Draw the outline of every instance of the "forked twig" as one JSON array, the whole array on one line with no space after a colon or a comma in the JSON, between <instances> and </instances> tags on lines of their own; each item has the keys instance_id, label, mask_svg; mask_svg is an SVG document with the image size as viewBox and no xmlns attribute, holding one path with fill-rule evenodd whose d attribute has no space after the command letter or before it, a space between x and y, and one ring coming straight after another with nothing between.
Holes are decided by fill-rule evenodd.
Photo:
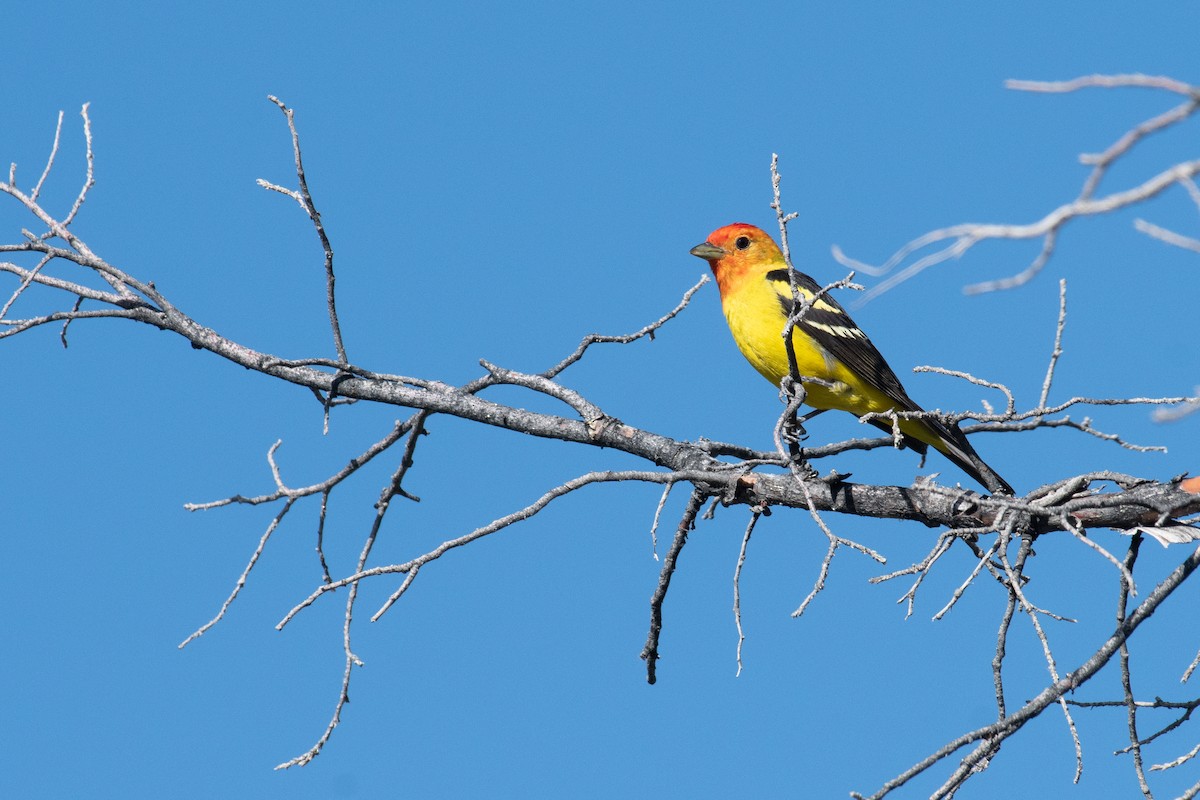
<instances>
[{"instance_id":1,"label":"forked twig","mask_svg":"<svg viewBox=\"0 0 1200 800\"><path fill-rule=\"evenodd\" d=\"M1059 231L1073 219L1103 214L1145 202L1177 183L1187 187L1200 172L1200 160L1180 162L1130 188L1097 198L1095 192L1111 166L1149 136L1190 119L1200 107L1200 88L1165 77L1135 74L1131 75L1094 75L1061 82L1007 80L1006 87L1014 90L1040 92L1069 92L1091 87L1109 88L1126 87L1150 88L1184 95L1187 99L1181 104L1133 127L1101 153L1082 155L1080 161L1093 167L1075 199L1058 207L1038 220L1022 225L966 223L933 230L912 240L900 248L882 264L875 266L846 256L838 246L833 247L833 256L847 267L875 275L890 275L864 294L859 303L865 303L929 268L960 257L981 242L996 239L1024 240L1041 238L1042 246L1038 254L1025 269L1011 276L965 287L969 294L1012 288L1023 285L1039 273L1055 252ZM903 266L909 259L931 247L940 247Z\"/></svg>"}]
</instances>

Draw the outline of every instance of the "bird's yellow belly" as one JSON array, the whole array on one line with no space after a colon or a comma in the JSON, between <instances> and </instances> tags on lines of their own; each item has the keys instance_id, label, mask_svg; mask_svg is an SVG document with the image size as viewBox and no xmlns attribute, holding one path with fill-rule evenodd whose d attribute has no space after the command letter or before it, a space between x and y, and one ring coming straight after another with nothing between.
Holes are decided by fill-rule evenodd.
<instances>
[{"instance_id":1,"label":"bird's yellow belly","mask_svg":"<svg viewBox=\"0 0 1200 800\"><path fill-rule=\"evenodd\" d=\"M816 380L803 382L806 392L805 404L818 409L834 408L861 415L880 408L852 387L858 383L850 372L817 343L793 331L793 349L800 378ZM784 318L779 313L755 314L754 309L744 305L724 307L726 318L737 345L748 362L771 383L778 386L782 377L790 373L787 351L782 336ZM769 310L774 311L769 304L762 304Z\"/></svg>"}]
</instances>

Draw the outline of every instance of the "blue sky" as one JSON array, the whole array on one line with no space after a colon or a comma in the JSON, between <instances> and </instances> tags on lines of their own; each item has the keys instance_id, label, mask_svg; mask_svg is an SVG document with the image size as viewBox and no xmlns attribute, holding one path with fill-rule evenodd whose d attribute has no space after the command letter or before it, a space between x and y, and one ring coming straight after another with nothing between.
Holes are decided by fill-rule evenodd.
<instances>
[{"instance_id":1,"label":"blue sky","mask_svg":"<svg viewBox=\"0 0 1200 800\"><path fill-rule=\"evenodd\" d=\"M769 159L779 152L795 263L823 283L845 276L829 247L875 263L921 232L962 221L1029 222L1075 196L1087 172L1077 161L1178 100L1139 89L1047 97L1004 90L1005 78L1060 79L1104 71L1163 74L1198 83L1192 8L1098 3L1081 10L1023 1L1000 4L526 4L196 4L186 8L70 3L9 10L0 156L28 187L44 166L59 109L65 111L63 145L47 202L65 211L83 178L79 107L91 103L98 181L74 229L102 257L155 284L189 315L248 346L287 357L331 357L317 239L295 203L254 183L295 181L287 130L268 93L296 108L309 180L335 248L343 329L352 361L376 370L462 383L480 374L479 358L525 372L547 369L589 332L628 333L666 312L706 269L686 252L716 227L738 219L771 228ZM271 489L265 451L278 438L284 478L297 485L321 479L386 432L398 409L356 407L336 415L328 437L311 397L148 329L106 321L73 326L67 351L49 328L0 343L8 393L3 548L9 576L0 615L1 796L60 798L105 795L195 797L839 796L873 789L951 737L992 719L990 659L1003 599L995 586L976 585L945 621L929 621L972 566L957 550L930 579L910 620L894 602L907 586L866 584L879 568L852 553L838 556L828 587L801 621L789 617L813 583L826 542L804 514L777 513L758 526L742 579L745 671L736 678L731 579L747 511L724 508L694 533L668 598L658 685L648 687L640 658L657 572L648 532L659 492L640 486L595 486L429 568L399 605L373 625L360 610L352 700L330 746L309 768L271 771L313 743L330 715L341 673L340 594L276 633L274 623L317 585L313 505L299 507L276 535L227 619L181 653L175 645L218 609L274 510L239 508L188 514L182 504ZM1070 315L1055 397L1187 395L1199 380L1191 345L1199 271L1196 258L1133 231L1137 215L1196 236L1196 211L1178 189L1138 210L1070 224L1046 273L1016 292L965 298L962 285L1019 271L1036 252L1036 243L986 244L854 311L918 402L945 408L978 408L981 390L908 369L934 363L1010 384L1024 407L1036 400L1053 338L1060 276L1068 279ZM711 285L652 342L594 350L563 381L625 422L686 440L705 437L767 448L778 401L733 348ZM530 502L550 487L589 470L634 466L627 458L436 418L406 486L423 499L391 514L372 563L401 561ZM1102 468L1164 479L1196 467L1199 418L1156 426L1145 409L1095 410L1096 426L1171 452L1140 455L1067 431L976 438L977 449L1019 489ZM1086 769L1072 790L1073 749L1061 715L1049 713L1013 742L963 796L1131 797L1137 786L1124 756L1121 712L1078 712ZM1049 627L1061 668L1073 669L1112 627L1115 573L1076 541L1042 539L1031 588L1042 605L1081 622ZM1196 651L1192 585L1154 617L1134 653L1149 695L1193 696L1176 682ZM390 459L334 498L326 543L335 573L353 566ZM831 518L840 533L886 551L891 567L921 559L933 539L915 526ZM1161 136L1113 170L1103 190L1120 190L1194 153L1194 126ZM876 452L837 463L863 481L907 483L917 472L911 452ZM1010 648L1012 698L1036 694L1047 673L1025 622ZM1149 544L1138 569L1147 590L1184 555ZM826 414L809 427L815 441L862 435L853 418ZM0 205L5 242L33 223L10 201ZM1191 749L1188 730L1147 756L1165 762ZM1164 796L1192 785L1196 770L1158 779ZM511 389L493 397L540 409L542 401ZM919 781L903 796L928 797L942 774ZM363 588L373 609L396 585ZM1113 677L1087 699L1115 696ZM1120 550L1120 536L1101 531L1096 540ZM925 470L963 478L933 458Z\"/></svg>"}]
</instances>

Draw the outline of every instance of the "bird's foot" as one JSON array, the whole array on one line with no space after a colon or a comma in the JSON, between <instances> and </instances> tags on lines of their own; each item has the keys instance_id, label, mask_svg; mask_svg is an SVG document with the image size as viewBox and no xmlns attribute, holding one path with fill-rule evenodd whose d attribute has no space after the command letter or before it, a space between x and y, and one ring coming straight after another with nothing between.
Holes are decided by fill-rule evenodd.
<instances>
[{"instance_id":1,"label":"bird's foot","mask_svg":"<svg viewBox=\"0 0 1200 800\"><path fill-rule=\"evenodd\" d=\"M801 480L808 481L819 479L819 473L808 461L804 459L797 448L797 452L792 454L789 465L791 472Z\"/></svg>"}]
</instances>

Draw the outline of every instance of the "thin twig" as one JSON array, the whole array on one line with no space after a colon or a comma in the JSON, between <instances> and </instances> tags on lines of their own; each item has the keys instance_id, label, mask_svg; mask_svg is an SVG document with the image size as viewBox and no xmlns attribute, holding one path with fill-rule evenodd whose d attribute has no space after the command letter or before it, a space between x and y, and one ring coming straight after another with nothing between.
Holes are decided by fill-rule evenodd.
<instances>
[{"instance_id":1,"label":"thin twig","mask_svg":"<svg viewBox=\"0 0 1200 800\"><path fill-rule=\"evenodd\" d=\"M1059 310L1053 347L1038 403L1038 407L1046 407L1056 367L1059 359L1063 355L1062 340L1067 311L1066 300L1066 290L1067 284L1065 279L1060 279L1059 286Z\"/></svg>"},{"instance_id":2,"label":"thin twig","mask_svg":"<svg viewBox=\"0 0 1200 800\"><path fill-rule=\"evenodd\" d=\"M1194 672L1200 665L1200 651L1198 651L1194 659L1189 665L1181 677L1181 682L1186 683L1191 677Z\"/></svg>"},{"instance_id":3,"label":"thin twig","mask_svg":"<svg viewBox=\"0 0 1200 800\"><path fill-rule=\"evenodd\" d=\"M1137 709L1132 687L1128 641L1122 641L1119 651L1119 659L1122 689L1126 703L1128 732L1135 770L1142 795L1149 800L1154 799L1147 781L1143 765L1141 745L1137 729ZM1142 538L1140 534L1134 534L1123 562L1123 568L1120 576L1116 620L1117 626L1121 627L1126 620L1128 599L1135 593L1131 576L1136 561Z\"/></svg>"},{"instance_id":4,"label":"thin twig","mask_svg":"<svg viewBox=\"0 0 1200 800\"><path fill-rule=\"evenodd\" d=\"M1151 415L1153 420L1157 422L1175 422L1200 410L1200 385L1194 388L1194 397L1183 402L1175 408L1156 409Z\"/></svg>"},{"instance_id":5,"label":"thin twig","mask_svg":"<svg viewBox=\"0 0 1200 800\"><path fill-rule=\"evenodd\" d=\"M789 247L787 226L790 222L798 217L798 212L783 213L781 199L781 175L778 170L779 157L776 153L772 153L770 169L772 178L773 199L770 206L775 212L780 233L780 247L786 264L790 268L792 264Z\"/></svg>"},{"instance_id":6,"label":"thin twig","mask_svg":"<svg viewBox=\"0 0 1200 800\"><path fill-rule=\"evenodd\" d=\"M648 683L652 684L656 683L656 668L659 657L659 642L662 626L662 607L681 552L687 541L687 536L706 497L697 487L692 493L678 524L672 544L664 558L659 580L651 599L651 617L647 641L640 657L646 661Z\"/></svg>"},{"instance_id":7,"label":"thin twig","mask_svg":"<svg viewBox=\"0 0 1200 800\"><path fill-rule=\"evenodd\" d=\"M906 619L911 616L914 610L916 594L935 563L947 552L958 537L958 531L951 530L940 534L933 547L921 562L915 563L905 568L870 578L869 583L881 583L905 575L918 575L909 589L895 602L899 603L907 601Z\"/></svg>"},{"instance_id":8,"label":"thin twig","mask_svg":"<svg viewBox=\"0 0 1200 800\"><path fill-rule=\"evenodd\" d=\"M1150 769L1153 771L1161 771L1174 768L1183 764L1200 754L1200 744L1198 744L1189 751L1189 752L1170 762L1152 765Z\"/></svg>"},{"instance_id":9,"label":"thin twig","mask_svg":"<svg viewBox=\"0 0 1200 800\"><path fill-rule=\"evenodd\" d=\"M653 339L656 331L684 310L690 302L694 294L711 279L707 275L702 275L696 284L687 290L678 304L671 310L653 322L632 333L621 335L612 335L590 334L584 338L574 352L540 375L545 378L554 379L567 368L581 359L592 344L605 343L627 344L647 336Z\"/></svg>"},{"instance_id":10,"label":"thin twig","mask_svg":"<svg viewBox=\"0 0 1200 800\"><path fill-rule=\"evenodd\" d=\"M343 638L344 668L340 691L332 716L325 730L309 750L290 760L275 766L277 770L308 764L319 754L339 724L344 707L349 701L349 688L354 668L363 666L363 662L353 651L351 641L351 630L359 586L358 582L350 583L343 619ZM417 412L409 431L409 443L400 464L381 493L377 503L375 516L358 558L356 572L362 573L376 541L385 516L390 507L391 500L397 496L407 496L402 487L402 481L413 464L412 454L428 412Z\"/></svg>"},{"instance_id":11,"label":"thin twig","mask_svg":"<svg viewBox=\"0 0 1200 800\"><path fill-rule=\"evenodd\" d=\"M733 608L735 623L738 635L738 641L736 651L736 659L737 667L736 676L740 676L743 667L742 652L745 637L742 625L740 583L741 572L745 562L749 541L754 528L762 513L756 509L751 515L742 539L733 579Z\"/></svg>"},{"instance_id":12,"label":"thin twig","mask_svg":"<svg viewBox=\"0 0 1200 800\"><path fill-rule=\"evenodd\" d=\"M1137 595L1136 585L1131 572L1118 560L1101 545L1086 535L1077 523L1068 518L1064 518L1063 522L1067 530L1072 534L1074 538L1099 554L1116 568L1128 586L1129 593L1133 596Z\"/></svg>"},{"instance_id":13,"label":"thin twig","mask_svg":"<svg viewBox=\"0 0 1200 800\"><path fill-rule=\"evenodd\" d=\"M660 483L687 481L702 484L708 475L703 472L685 471L603 471L587 473L551 489L529 505L456 538L445 541L434 549L403 563L368 568L317 587L311 594L295 606L277 623L276 628L281 630L300 612L328 593L372 577L391 574L405 574L440 558L450 551L492 534L533 516L554 500L590 484L629 481Z\"/></svg>"},{"instance_id":14,"label":"thin twig","mask_svg":"<svg viewBox=\"0 0 1200 800\"><path fill-rule=\"evenodd\" d=\"M1111 166L1147 137L1191 118L1200 106L1200 88L1169 78L1143 75L1091 75L1064 82L1007 81L1006 88L1026 91L1067 92L1090 87L1112 88L1126 86L1158 89L1184 95L1186 102L1133 127L1102 153L1083 155L1080 161L1093 167L1075 199L1058 207L1037 221L1023 225L969 223L941 228L919 236L901 247L881 265L874 266L846 256L838 246L833 247L834 257L846 266L876 275L892 274L862 296L858 304L864 304L928 268L962 256L980 242L995 239L1042 239L1042 246L1038 254L1024 270L1012 276L968 286L965 291L970 294L1006 289L1022 285L1039 273L1054 253L1059 232L1066 223L1075 218L1099 215L1146 201L1176 183L1189 187L1200 170L1200 161L1181 162L1131 188L1095 198L1095 191ZM897 269L911 257L930 247L946 243L939 249L920 257L902 269Z\"/></svg>"},{"instance_id":15,"label":"thin twig","mask_svg":"<svg viewBox=\"0 0 1200 800\"><path fill-rule=\"evenodd\" d=\"M0 320L4 320L13 305L27 288L34 283L35 280L44 267L52 261L53 257L49 255L43 255L35 267L22 277L21 281L10 297L0 309ZM82 297L77 300L81 301Z\"/></svg>"},{"instance_id":16,"label":"thin twig","mask_svg":"<svg viewBox=\"0 0 1200 800\"><path fill-rule=\"evenodd\" d=\"M1011 79L1005 81L1005 88L1018 91L1049 93L1067 93L1086 88L1112 88L1135 87L1159 89L1193 97L1197 95L1197 89L1184 82L1165 76L1152 76L1139 73L1110 75L1096 74L1080 77L1065 81L1042 81Z\"/></svg>"},{"instance_id":17,"label":"thin twig","mask_svg":"<svg viewBox=\"0 0 1200 800\"><path fill-rule=\"evenodd\" d=\"M60 110L58 113L53 140L52 147L45 167L37 183L30 194L30 198L33 202L37 202L41 192L52 170L60 145L62 125L64 117L64 112Z\"/></svg>"},{"instance_id":18,"label":"thin twig","mask_svg":"<svg viewBox=\"0 0 1200 800\"><path fill-rule=\"evenodd\" d=\"M1200 566L1200 548L1197 548L1149 594L1120 627L1116 629L1100 647L1075 670L1050 684L1013 714L951 740L931 754L884 784L878 791L868 797L856 792L850 795L858 800L879 800L936 764L941 760L971 743L991 740L999 743L1016 733L1024 724L1038 716L1051 704L1058 703L1065 694L1086 682L1109 662L1123 641L1130 637ZM972 764L980 762L972 758Z\"/></svg>"},{"instance_id":19,"label":"thin twig","mask_svg":"<svg viewBox=\"0 0 1200 800\"><path fill-rule=\"evenodd\" d=\"M179 650L186 647L190 642L200 637L220 621L224 616L247 582L249 575L261 556L271 536L295 503L295 499L289 498L278 513L274 517L261 537L257 546L235 584L233 589L222 604L216 615L189 635L178 645Z\"/></svg>"},{"instance_id":20,"label":"thin twig","mask_svg":"<svg viewBox=\"0 0 1200 800\"><path fill-rule=\"evenodd\" d=\"M84 103L81 110L81 114L83 121L86 150L86 172L85 181L75 199L71 208L61 224L62 230L68 228L80 210L90 190L95 184L93 143L90 117L88 112L90 103ZM42 184L40 180L34 191L40 190ZM48 163L47 171L51 168Z\"/></svg>"},{"instance_id":21,"label":"thin twig","mask_svg":"<svg viewBox=\"0 0 1200 800\"><path fill-rule=\"evenodd\" d=\"M991 665L992 669L994 692L997 710L997 721L1004 721L1007 716L1007 705L1003 674L1003 668L1007 652L1007 639L1017 604L1017 596L1009 584L1007 594L1006 603L996 637L996 646ZM985 563L990 564L992 554L1008 547L1011 537L1011 528L1007 528L999 534L993 547L984 557L980 559L971 579Z\"/></svg>"},{"instance_id":22,"label":"thin twig","mask_svg":"<svg viewBox=\"0 0 1200 800\"><path fill-rule=\"evenodd\" d=\"M674 481L665 484L654 514L652 524L650 531L652 548L652 556L655 561L659 560L657 549L658 543L657 534L657 530L660 523L661 515L670 494L675 485Z\"/></svg>"},{"instance_id":23,"label":"thin twig","mask_svg":"<svg viewBox=\"0 0 1200 800\"><path fill-rule=\"evenodd\" d=\"M990 559L994 556L1001 545L1002 537L998 537L988 551L977 558L976 563L966 579L956 588L948 602L931 618L935 621L939 620L950 612L985 566L990 563Z\"/></svg>"},{"instance_id":24,"label":"thin twig","mask_svg":"<svg viewBox=\"0 0 1200 800\"><path fill-rule=\"evenodd\" d=\"M327 307L335 348L339 362L346 363L348 359L339 324L335 298L335 275L333 266L334 252L314 202L308 186L302 160L299 137L294 118L294 110L272 94L267 98L278 107L285 115L291 137L299 191L298 195L282 190L286 194L290 194L298 200L313 224L323 249L326 278ZM266 187L280 191L273 184Z\"/></svg>"},{"instance_id":25,"label":"thin twig","mask_svg":"<svg viewBox=\"0 0 1200 800\"><path fill-rule=\"evenodd\" d=\"M1134 221L1135 229L1151 237L1167 244L1200 253L1200 239L1198 239L1174 232L1139 218Z\"/></svg>"}]
</instances>

